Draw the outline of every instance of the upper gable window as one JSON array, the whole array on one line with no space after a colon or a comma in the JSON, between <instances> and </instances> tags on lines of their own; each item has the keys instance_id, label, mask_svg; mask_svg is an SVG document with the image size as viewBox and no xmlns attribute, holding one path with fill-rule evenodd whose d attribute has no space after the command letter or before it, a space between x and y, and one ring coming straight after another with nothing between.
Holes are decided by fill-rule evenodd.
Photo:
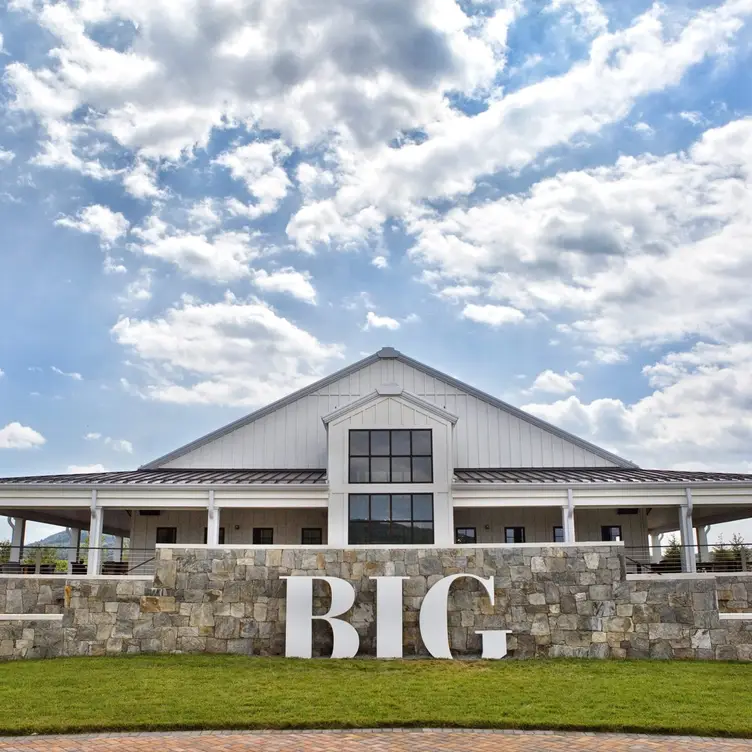
<instances>
[{"instance_id":1,"label":"upper gable window","mask_svg":"<svg viewBox=\"0 0 752 752\"><path fill-rule=\"evenodd\" d=\"M430 429L422 429L410 430L399 429L395 430L349 430L349 483L431 483L433 474L432 459L432 433Z\"/></svg>"}]
</instances>

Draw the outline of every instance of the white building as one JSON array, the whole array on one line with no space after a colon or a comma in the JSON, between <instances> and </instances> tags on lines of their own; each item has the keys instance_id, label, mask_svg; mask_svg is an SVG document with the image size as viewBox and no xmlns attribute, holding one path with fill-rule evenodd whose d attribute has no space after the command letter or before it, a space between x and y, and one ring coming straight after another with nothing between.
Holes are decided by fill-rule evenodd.
<instances>
[{"instance_id":1,"label":"white building","mask_svg":"<svg viewBox=\"0 0 752 752\"><path fill-rule=\"evenodd\" d=\"M389 347L291 395L149 463L135 471L0 479L0 513L15 519L10 568L22 558L25 520L61 525L71 530L70 568L80 559L79 534L88 529L96 541L103 532L129 539L128 564L108 564L110 571L144 571L158 543L331 546L429 544L447 548L456 542L481 544L623 540L629 563L644 568L661 559L657 535L679 528L683 545L682 567L689 572L709 561L706 525L752 517L752 475L647 470L414 360ZM101 551L91 548L86 559L90 575L101 571Z\"/></svg>"}]
</instances>

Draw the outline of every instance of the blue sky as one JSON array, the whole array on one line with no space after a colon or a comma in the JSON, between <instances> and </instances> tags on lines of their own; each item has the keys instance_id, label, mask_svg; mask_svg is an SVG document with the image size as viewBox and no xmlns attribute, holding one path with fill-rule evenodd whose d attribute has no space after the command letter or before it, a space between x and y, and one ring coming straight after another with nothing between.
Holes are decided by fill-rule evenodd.
<instances>
[{"instance_id":1,"label":"blue sky","mask_svg":"<svg viewBox=\"0 0 752 752\"><path fill-rule=\"evenodd\" d=\"M752 0L600 3L596 0L432 0L223 2L92 0L10 0L0 15L0 476L136 466L388 344L647 467L752 471L752 347L750 343L752 255Z\"/></svg>"}]
</instances>

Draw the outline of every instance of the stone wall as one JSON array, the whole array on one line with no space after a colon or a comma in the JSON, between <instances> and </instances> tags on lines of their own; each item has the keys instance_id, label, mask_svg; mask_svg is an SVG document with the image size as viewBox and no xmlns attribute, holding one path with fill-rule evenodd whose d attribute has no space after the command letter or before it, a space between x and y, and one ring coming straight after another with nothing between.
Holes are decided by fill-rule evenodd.
<instances>
[{"instance_id":1,"label":"stone wall","mask_svg":"<svg viewBox=\"0 0 752 752\"><path fill-rule=\"evenodd\" d=\"M752 572L748 575L716 575L717 590L720 610L724 612L752 612Z\"/></svg>"},{"instance_id":2,"label":"stone wall","mask_svg":"<svg viewBox=\"0 0 752 752\"><path fill-rule=\"evenodd\" d=\"M0 613L63 613L62 622L0 621L0 658L164 652L194 652L284 655L286 575L337 576L351 582L356 592L355 606L343 617L354 625L361 638L361 655L375 654L375 576L408 576L403 585L404 655L425 655L418 628L419 611L425 591L446 575L462 573L495 578L496 603L492 607L480 584L468 579L455 582L449 600L447 618L452 649L458 654L480 654L479 629L509 629L508 650L511 658L558 656L604 658L642 657L752 660L752 620L721 620L714 578L662 578L626 579L621 545L598 544L573 546L533 545L438 549L373 549L233 548L175 547L159 549L155 580L66 578L0 578ZM743 604L741 584L750 600L752 576L719 578L719 594L732 593L726 604ZM327 655L331 645L330 629L321 622L314 622L314 655ZM314 590L314 611L322 614L328 605L328 587L318 582Z\"/></svg>"}]
</instances>

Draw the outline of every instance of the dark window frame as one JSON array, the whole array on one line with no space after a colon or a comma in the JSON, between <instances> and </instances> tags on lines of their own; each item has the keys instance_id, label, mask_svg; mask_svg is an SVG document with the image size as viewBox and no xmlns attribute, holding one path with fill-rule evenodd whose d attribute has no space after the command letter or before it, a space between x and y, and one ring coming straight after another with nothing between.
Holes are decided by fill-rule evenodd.
<instances>
[{"instance_id":1,"label":"dark window frame","mask_svg":"<svg viewBox=\"0 0 752 752\"><path fill-rule=\"evenodd\" d=\"M526 534L524 526L507 526L504 530L505 540L505 544L510 545L517 544L521 544L526 542ZM514 540L510 542L508 539L510 531L521 531L521 540ZM513 535L516 539L517 534L513 532Z\"/></svg>"},{"instance_id":2,"label":"dark window frame","mask_svg":"<svg viewBox=\"0 0 752 752\"><path fill-rule=\"evenodd\" d=\"M353 485L374 484L432 484L434 480L433 445L433 431L429 428L404 428L402 429L350 429L348 433L348 482ZM389 452L384 454L373 454L372 437L373 433L387 433L389 440ZM394 460L408 459L410 480L393 480L394 470ZM368 454L353 454L353 433L368 434ZM394 445L393 438L394 433L407 433L409 438L409 453L393 452ZM412 480L415 473L414 467L416 459L428 459L429 471L428 480ZM429 452L414 452L414 441L413 434L419 432L429 434ZM368 464L367 480L354 480L353 465L353 460L366 460ZM373 480L373 468L374 460L381 461L386 460L387 466L388 480Z\"/></svg>"},{"instance_id":3,"label":"dark window frame","mask_svg":"<svg viewBox=\"0 0 752 752\"><path fill-rule=\"evenodd\" d=\"M220 527L219 530L219 537L218 535L219 540L218 545L225 545L226 535L224 527ZM208 541L208 528L204 527L203 542L206 545Z\"/></svg>"},{"instance_id":4,"label":"dark window frame","mask_svg":"<svg viewBox=\"0 0 752 752\"><path fill-rule=\"evenodd\" d=\"M601 538L602 542L624 542L623 533L623 529L621 525L601 525ZM615 530L614 529L618 530L618 537L616 538L611 537L610 531ZM606 535L606 531L609 531L609 537L605 537Z\"/></svg>"},{"instance_id":5,"label":"dark window frame","mask_svg":"<svg viewBox=\"0 0 752 752\"><path fill-rule=\"evenodd\" d=\"M553 537L552 539L554 543L562 543L566 542L565 539L564 527L560 525L554 525L553 528ZM557 540L557 531L561 531L561 540Z\"/></svg>"},{"instance_id":6,"label":"dark window frame","mask_svg":"<svg viewBox=\"0 0 752 752\"><path fill-rule=\"evenodd\" d=\"M156 528L156 543L163 545L175 545L177 542L177 527L173 526L160 526ZM168 536L174 539L167 541L160 541L160 531L171 531L172 535Z\"/></svg>"},{"instance_id":7,"label":"dark window frame","mask_svg":"<svg viewBox=\"0 0 752 752\"><path fill-rule=\"evenodd\" d=\"M274 545L273 541L274 539L274 527L252 527L252 545ZM267 543L261 539L265 533L270 533L270 539Z\"/></svg>"},{"instance_id":8,"label":"dark window frame","mask_svg":"<svg viewBox=\"0 0 752 752\"><path fill-rule=\"evenodd\" d=\"M415 544L434 545L435 538L434 494L416 492L396 493L364 493L348 494L348 545L408 545ZM394 514L394 497L410 497L410 518ZM373 497L378 497L382 503L385 497L388 501L389 512L387 518L373 517ZM368 514L366 519L358 517L353 518L353 498L360 500L367 499L368 505ZM416 514L415 497L425 497L430 500L430 517ZM409 529L409 540L405 541L389 538L393 528L403 533ZM386 539L379 535L386 528L388 532ZM417 537L425 537L425 540L416 540L416 531L420 531ZM366 540L356 540L362 537ZM360 531L360 535L354 533Z\"/></svg>"},{"instance_id":9,"label":"dark window frame","mask_svg":"<svg viewBox=\"0 0 752 752\"><path fill-rule=\"evenodd\" d=\"M323 545L323 528L319 527L306 527L301 529L301 545ZM312 543L305 541L306 533L314 532L313 531L317 532L319 537L318 543Z\"/></svg>"},{"instance_id":10,"label":"dark window frame","mask_svg":"<svg viewBox=\"0 0 752 752\"><path fill-rule=\"evenodd\" d=\"M455 528L455 545L468 545L477 544L477 528L473 526L461 526ZM472 530L472 542L459 540L460 531L469 531Z\"/></svg>"}]
</instances>

